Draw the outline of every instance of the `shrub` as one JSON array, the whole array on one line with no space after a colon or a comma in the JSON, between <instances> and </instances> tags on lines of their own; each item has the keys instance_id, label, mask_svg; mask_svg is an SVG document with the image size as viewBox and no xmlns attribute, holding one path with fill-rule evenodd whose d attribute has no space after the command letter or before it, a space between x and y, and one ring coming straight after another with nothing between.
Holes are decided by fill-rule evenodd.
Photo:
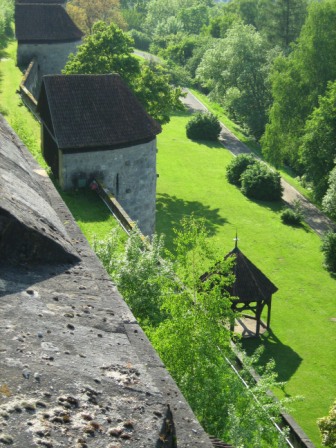
<instances>
[{"instance_id":1,"label":"shrub","mask_svg":"<svg viewBox=\"0 0 336 448\"><path fill-rule=\"evenodd\" d=\"M329 447L331 448L336 447L336 400L332 406L329 412L328 416L318 419L317 423L322 436L322 442L323 446Z\"/></svg>"},{"instance_id":2,"label":"shrub","mask_svg":"<svg viewBox=\"0 0 336 448\"><path fill-rule=\"evenodd\" d=\"M186 126L186 134L188 138L196 140L208 140L215 141L218 139L221 129L221 127L218 118L214 115L210 113L196 113L189 121Z\"/></svg>"},{"instance_id":3,"label":"shrub","mask_svg":"<svg viewBox=\"0 0 336 448\"><path fill-rule=\"evenodd\" d=\"M304 216L301 202L299 200L295 200L294 202L293 200L293 208L287 208L282 212L281 217L282 223L295 226L299 226L304 218Z\"/></svg>"},{"instance_id":4,"label":"shrub","mask_svg":"<svg viewBox=\"0 0 336 448\"><path fill-rule=\"evenodd\" d=\"M333 273L336 273L336 233L332 231L328 231L330 232L327 232L323 239L323 243L321 247L321 249L324 254L324 263L327 270Z\"/></svg>"},{"instance_id":5,"label":"shrub","mask_svg":"<svg viewBox=\"0 0 336 448\"><path fill-rule=\"evenodd\" d=\"M140 31L133 29L128 32L128 34L134 41L135 48L140 50L147 51L149 50L149 48L151 41L149 37L144 33Z\"/></svg>"},{"instance_id":6,"label":"shrub","mask_svg":"<svg viewBox=\"0 0 336 448\"><path fill-rule=\"evenodd\" d=\"M294 210L290 208L286 208L282 213L281 215L281 219L284 224L296 226L300 225L301 221L301 218L297 216L297 215Z\"/></svg>"},{"instance_id":7,"label":"shrub","mask_svg":"<svg viewBox=\"0 0 336 448\"><path fill-rule=\"evenodd\" d=\"M240 187L241 185L241 176L246 169L253 164L258 163L255 157L249 154L241 154L234 158L231 162L226 169L226 176L229 182Z\"/></svg>"},{"instance_id":8,"label":"shrub","mask_svg":"<svg viewBox=\"0 0 336 448\"><path fill-rule=\"evenodd\" d=\"M248 167L241 176L241 181L242 183L241 190L247 197L265 201L277 201L281 199L282 195L281 177L279 173L270 169L263 163L258 162Z\"/></svg>"}]
</instances>

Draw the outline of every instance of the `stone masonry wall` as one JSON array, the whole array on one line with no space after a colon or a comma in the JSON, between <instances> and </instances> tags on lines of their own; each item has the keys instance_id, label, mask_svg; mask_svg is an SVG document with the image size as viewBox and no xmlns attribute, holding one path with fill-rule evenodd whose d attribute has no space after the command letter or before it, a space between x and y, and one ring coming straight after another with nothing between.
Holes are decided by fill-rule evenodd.
<instances>
[{"instance_id":1,"label":"stone masonry wall","mask_svg":"<svg viewBox=\"0 0 336 448\"><path fill-rule=\"evenodd\" d=\"M73 154L65 154L59 153L59 175L60 183L63 189L69 189L84 186L94 178L102 182L115 196L132 220L137 221L140 229L146 235L152 235L155 230L155 211L156 189L156 139L151 142L130 147L105 151L86 152Z\"/></svg>"},{"instance_id":2,"label":"stone masonry wall","mask_svg":"<svg viewBox=\"0 0 336 448\"><path fill-rule=\"evenodd\" d=\"M70 53L76 53L78 45L82 44L80 39L79 41L47 44L33 44L19 43L17 53L17 65L20 67L27 67L33 58L36 58L38 62L41 76L49 74L60 74L66 63Z\"/></svg>"}]
</instances>

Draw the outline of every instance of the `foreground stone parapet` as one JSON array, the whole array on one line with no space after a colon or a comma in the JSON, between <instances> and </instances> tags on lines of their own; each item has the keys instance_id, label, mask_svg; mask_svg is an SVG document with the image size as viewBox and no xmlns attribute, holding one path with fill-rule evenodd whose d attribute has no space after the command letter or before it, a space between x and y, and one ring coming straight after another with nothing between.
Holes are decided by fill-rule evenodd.
<instances>
[{"instance_id":1,"label":"foreground stone parapet","mask_svg":"<svg viewBox=\"0 0 336 448\"><path fill-rule=\"evenodd\" d=\"M212 444L197 421L185 400L130 311L81 233L48 177L45 177L17 137L1 122L0 133L2 150L5 141L11 151L1 151L1 167L4 159L20 177L18 189L35 191L25 196L25 211L16 212L15 220L26 229L34 226L25 215L38 209L46 223L52 223L50 238L58 239L57 243L61 251L71 258L71 263L63 261L51 263L47 256L41 263L37 258L33 263L19 262L8 264L3 256L0 262L0 429L0 445L27 448L39 446L50 447L138 448L159 447L196 447L210 448ZM13 182L11 197L7 188L4 201L1 194L1 206L13 215L17 208L17 197L24 203L24 195L17 194ZM41 244L40 252L50 249ZM45 232L39 228L35 231L41 235ZM0 175L3 182L6 169ZM2 233L2 245L7 235Z\"/></svg>"},{"instance_id":2,"label":"foreground stone parapet","mask_svg":"<svg viewBox=\"0 0 336 448\"><path fill-rule=\"evenodd\" d=\"M62 223L50 204L46 194L39 184L37 178L31 175L24 153L15 140L15 138L3 119L0 117L0 155L1 159L0 170L0 260L15 264L25 262L39 262L43 261L56 262L71 262L78 258Z\"/></svg>"}]
</instances>

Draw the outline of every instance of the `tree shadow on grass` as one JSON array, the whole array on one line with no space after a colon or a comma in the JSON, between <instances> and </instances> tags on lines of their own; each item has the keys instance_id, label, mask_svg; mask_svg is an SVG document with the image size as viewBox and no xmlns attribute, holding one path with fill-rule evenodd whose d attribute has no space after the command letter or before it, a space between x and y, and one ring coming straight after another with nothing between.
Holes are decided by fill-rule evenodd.
<instances>
[{"instance_id":1,"label":"tree shadow on grass","mask_svg":"<svg viewBox=\"0 0 336 448\"><path fill-rule=\"evenodd\" d=\"M169 250L173 250L173 240L174 238L173 229L180 226L181 219L185 216L189 216L192 214L197 218L202 218L205 220L205 224L210 236L216 234L218 227L228 223L227 219L220 216L218 208L213 209L197 201L189 201L166 194L158 194L156 205L156 232L159 234L165 234L166 238L166 246Z\"/></svg>"},{"instance_id":2,"label":"tree shadow on grass","mask_svg":"<svg viewBox=\"0 0 336 448\"><path fill-rule=\"evenodd\" d=\"M270 329L269 331L257 338L246 338L242 340L242 347L246 352L247 356L251 356L259 346L263 345L265 349L259 359L258 366L264 366L270 359L274 359L275 363L275 370L278 375L278 381L288 381L300 366L302 359L291 347L282 343Z\"/></svg>"}]
</instances>

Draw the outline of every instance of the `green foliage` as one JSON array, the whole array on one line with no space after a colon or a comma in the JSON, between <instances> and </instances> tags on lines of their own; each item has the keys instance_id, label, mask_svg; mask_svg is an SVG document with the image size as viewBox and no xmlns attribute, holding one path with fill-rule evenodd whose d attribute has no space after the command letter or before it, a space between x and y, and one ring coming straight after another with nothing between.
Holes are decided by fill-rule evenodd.
<instances>
[{"instance_id":1,"label":"green foliage","mask_svg":"<svg viewBox=\"0 0 336 448\"><path fill-rule=\"evenodd\" d=\"M157 325L163 318L165 314L162 309L163 299L166 294L171 294L173 282L173 274L172 268L168 261L163 261L162 257L163 249L163 238L153 237L151 244L144 240L138 229L134 229L130 234L125 246L124 252L120 251L121 242L120 239L120 233L114 230L106 240L94 241L94 249L107 271L116 283L135 316L143 326L152 325Z\"/></svg>"},{"instance_id":2,"label":"green foliage","mask_svg":"<svg viewBox=\"0 0 336 448\"><path fill-rule=\"evenodd\" d=\"M318 419L317 423L321 433L323 446L332 448L336 448L336 400L331 407L328 416Z\"/></svg>"},{"instance_id":3,"label":"green foliage","mask_svg":"<svg viewBox=\"0 0 336 448\"><path fill-rule=\"evenodd\" d=\"M319 97L319 104L307 120L302 141L301 152L302 160L308 179L312 181L316 198L320 201L327 191L329 174L334 166L334 161L336 157L336 82L329 83L328 88L324 96Z\"/></svg>"},{"instance_id":4,"label":"green foliage","mask_svg":"<svg viewBox=\"0 0 336 448\"><path fill-rule=\"evenodd\" d=\"M250 166L258 162L253 155L247 154L242 154L232 159L231 163L226 167L226 176L229 182L234 185L241 187L241 176L249 166Z\"/></svg>"},{"instance_id":5,"label":"green foliage","mask_svg":"<svg viewBox=\"0 0 336 448\"><path fill-rule=\"evenodd\" d=\"M321 248L322 251L324 255L324 263L327 270L333 273L336 273L336 232L330 231L325 234Z\"/></svg>"},{"instance_id":6,"label":"green foliage","mask_svg":"<svg viewBox=\"0 0 336 448\"><path fill-rule=\"evenodd\" d=\"M151 40L146 34L138 30L133 29L128 33L134 42L135 48L146 51L148 51Z\"/></svg>"},{"instance_id":7,"label":"green foliage","mask_svg":"<svg viewBox=\"0 0 336 448\"><path fill-rule=\"evenodd\" d=\"M133 30L142 31L143 26L145 18L145 14L135 8L130 8L132 9L123 9L122 12L123 17L126 22L128 26L128 29Z\"/></svg>"},{"instance_id":8,"label":"green foliage","mask_svg":"<svg viewBox=\"0 0 336 448\"><path fill-rule=\"evenodd\" d=\"M311 2L308 8L308 16L296 44L292 46L293 50L288 56L281 56L276 60L271 78L272 88L272 93L274 100L269 115L269 121L262 142L264 154L268 160L277 165L285 162L294 168L302 172L302 167L299 156L299 150L305 130L305 122L318 104L319 95L324 95L329 81L334 81L336 74L336 2L332 0L327 0L322 2Z\"/></svg>"},{"instance_id":9,"label":"green foliage","mask_svg":"<svg viewBox=\"0 0 336 448\"><path fill-rule=\"evenodd\" d=\"M2 43L4 42L5 37L8 37L12 35L12 31L11 24L13 20L14 14L14 1L12 0L1 0L0 17L0 47L2 47Z\"/></svg>"},{"instance_id":10,"label":"green foliage","mask_svg":"<svg viewBox=\"0 0 336 448\"><path fill-rule=\"evenodd\" d=\"M193 115L193 116L189 121L186 126L186 134L188 138L196 140L205 140L216 141L218 138L221 130L221 126L219 121L217 117L210 113L202 113L200 112Z\"/></svg>"},{"instance_id":11,"label":"green foliage","mask_svg":"<svg viewBox=\"0 0 336 448\"><path fill-rule=\"evenodd\" d=\"M187 33L198 35L204 26L208 25L209 19L209 13L208 15L209 8L205 4L197 3L187 7L182 7L179 11L177 16L180 20L183 26L184 31Z\"/></svg>"},{"instance_id":12,"label":"green foliage","mask_svg":"<svg viewBox=\"0 0 336 448\"><path fill-rule=\"evenodd\" d=\"M69 74L99 74L118 73L126 82L131 82L140 72L140 66L139 62L133 55L133 42L131 38L113 23L108 25L100 21L93 25L92 33L84 38L83 44L79 46L76 54L71 54L65 67L62 73Z\"/></svg>"},{"instance_id":13,"label":"green foliage","mask_svg":"<svg viewBox=\"0 0 336 448\"><path fill-rule=\"evenodd\" d=\"M327 191L324 197L323 198L322 204L323 210L327 213L334 219L336 219L336 165L330 173L328 182L329 186Z\"/></svg>"},{"instance_id":14,"label":"green foliage","mask_svg":"<svg viewBox=\"0 0 336 448\"><path fill-rule=\"evenodd\" d=\"M247 168L241 176L241 190L247 197L259 200L268 201L277 201L281 200L282 194L281 178L279 173L268 168L266 164L262 163L255 163Z\"/></svg>"},{"instance_id":15,"label":"green foliage","mask_svg":"<svg viewBox=\"0 0 336 448\"><path fill-rule=\"evenodd\" d=\"M249 386L248 390L231 368L229 360L231 356L229 323L234 316L232 312L229 294L225 292L232 283L233 279L230 268L230 262L216 262L215 251L209 242L204 220L198 220L193 216L181 219L181 226L175 230L175 254L171 255L175 272L180 280L172 274L172 264L161 258L162 240L154 236L153 245L149 246L141 237L137 230L131 233L123 255L118 254L119 240L114 232L106 242L95 242L95 248L104 265L110 273L135 315L146 328L152 341L191 405L207 431L231 441L241 440L246 447L267 447L277 443L281 446L282 437L272 427L270 417L276 417L283 406L283 402L276 402L266 393L269 388L282 385L277 383L274 372L274 364L269 364L260 382L256 385L250 373L250 369L253 362L246 359L246 367L240 372ZM206 268L211 277L202 283L200 277ZM233 424L239 420L239 428ZM224 275L217 275L219 269Z\"/></svg>"},{"instance_id":16,"label":"green foliage","mask_svg":"<svg viewBox=\"0 0 336 448\"><path fill-rule=\"evenodd\" d=\"M217 15L211 18L209 26L206 28L206 32L210 34L213 38L225 38L228 30L237 22L241 22L241 19L237 13L233 12L225 11L224 9L223 14Z\"/></svg>"},{"instance_id":17,"label":"green foliage","mask_svg":"<svg viewBox=\"0 0 336 448\"><path fill-rule=\"evenodd\" d=\"M284 224L295 226L299 226L304 218L303 210L301 202L299 200L295 200L293 204L293 208L291 208L287 207L281 214L281 219Z\"/></svg>"},{"instance_id":18,"label":"green foliage","mask_svg":"<svg viewBox=\"0 0 336 448\"><path fill-rule=\"evenodd\" d=\"M270 51L266 40L250 25L244 25L236 23L227 31L225 39L218 39L212 48L207 50L197 70L197 75L202 85L210 89L211 96L220 103L237 119L245 124L256 138L261 138L267 119L266 112L271 103L271 97L267 80L270 64L276 55L276 51Z\"/></svg>"},{"instance_id":19,"label":"green foliage","mask_svg":"<svg viewBox=\"0 0 336 448\"><path fill-rule=\"evenodd\" d=\"M278 45L287 52L289 51L290 45L293 42L297 39L299 35L307 14L307 0L279 0L273 1L265 0L257 2L259 6L258 11L257 28L265 35L272 46Z\"/></svg>"},{"instance_id":20,"label":"green foliage","mask_svg":"<svg viewBox=\"0 0 336 448\"><path fill-rule=\"evenodd\" d=\"M148 113L155 119L161 123L168 123L171 112L177 109L182 109L182 105L180 100L181 92L181 88L175 88L170 86L170 78L161 67L146 63L140 64L137 58L133 57L133 41L129 36L113 24L108 25L102 22L98 22L94 24L92 34L86 37L83 44L79 47L76 55L70 55L68 62L65 67L64 74L75 74L80 73L89 74L98 73L100 74L117 72L128 83L133 91Z\"/></svg>"},{"instance_id":21,"label":"green foliage","mask_svg":"<svg viewBox=\"0 0 336 448\"><path fill-rule=\"evenodd\" d=\"M135 78L131 85L134 92L139 100L145 108L149 115L156 119L160 124L169 123L171 112L185 109L180 100L183 91L178 87L172 87L170 84L170 76L164 68L156 64L146 62L141 65L141 75Z\"/></svg>"}]
</instances>

